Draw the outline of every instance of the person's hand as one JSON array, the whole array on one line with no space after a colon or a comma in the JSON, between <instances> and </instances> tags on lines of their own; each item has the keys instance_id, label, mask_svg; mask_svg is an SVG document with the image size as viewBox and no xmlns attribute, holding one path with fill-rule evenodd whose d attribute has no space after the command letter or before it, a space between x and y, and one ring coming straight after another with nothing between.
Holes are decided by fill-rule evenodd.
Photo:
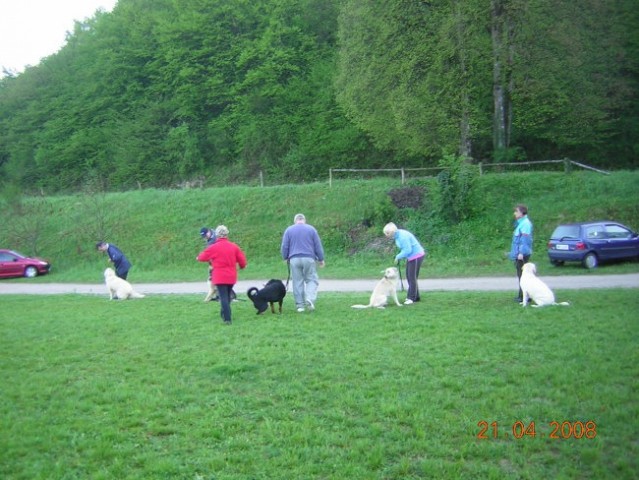
<instances>
[{"instance_id":1,"label":"person's hand","mask_svg":"<svg viewBox=\"0 0 639 480\"><path fill-rule=\"evenodd\" d=\"M523 260L523 254L519 253L521 254L518 254L517 259L519 260Z\"/></svg>"},{"instance_id":2,"label":"person's hand","mask_svg":"<svg viewBox=\"0 0 639 480\"><path fill-rule=\"evenodd\" d=\"M319 264L322 269L325 265L325 261L320 261Z\"/></svg>"}]
</instances>

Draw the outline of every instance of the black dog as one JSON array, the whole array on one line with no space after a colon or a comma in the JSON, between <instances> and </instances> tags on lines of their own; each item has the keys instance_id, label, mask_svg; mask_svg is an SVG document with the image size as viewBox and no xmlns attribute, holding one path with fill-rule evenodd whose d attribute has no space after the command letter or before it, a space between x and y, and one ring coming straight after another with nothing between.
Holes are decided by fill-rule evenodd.
<instances>
[{"instance_id":1,"label":"black dog","mask_svg":"<svg viewBox=\"0 0 639 480\"><path fill-rule=\"evenodd\" d=\"M248 297L254 304L258 315L263 313L267 310L269 303L271 308L272 313L275 313L274 306L275 301L279 304L279 313L282 314L282 308L283 300L286 294L286 288L284 284L281 280L271 279L265 285L263 289L259 290L255 287L251 287L247 292Z\"/></svg>"}]
</instances>

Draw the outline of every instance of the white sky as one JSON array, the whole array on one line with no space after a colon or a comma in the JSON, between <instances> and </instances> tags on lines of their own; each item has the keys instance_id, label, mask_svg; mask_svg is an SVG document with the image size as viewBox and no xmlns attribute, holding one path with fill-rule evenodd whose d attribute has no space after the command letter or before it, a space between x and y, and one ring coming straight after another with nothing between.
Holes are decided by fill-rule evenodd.
<instances>
[{"instance_id":1,"label":"white sky","mask_svg":"<svg viewBox=\"0 0 639 480\"><path fill-rule=\"evenodd\" d=\"M67 32L72 32L75 20L81 21L92 16L99 7L110 13L118 0L0 0L0 78L3 67L11 71L22 72L27 65L35 66L45 57L55 53L64 45Z\"/></svg>"}]
</instances>

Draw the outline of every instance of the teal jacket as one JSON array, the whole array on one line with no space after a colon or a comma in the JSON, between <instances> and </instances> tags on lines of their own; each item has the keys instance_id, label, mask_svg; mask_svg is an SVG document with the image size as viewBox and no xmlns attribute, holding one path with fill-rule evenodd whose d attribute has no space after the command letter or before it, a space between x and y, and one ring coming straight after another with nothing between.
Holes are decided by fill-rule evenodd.
<instances>
[{"instance_id":1,"label":"teal jacket","mask_svg":"<svg viewBox=\"0 0 639 480\"><path fill-rule=\"evenodd\" d=\"M396 255L395 260L397 261L404 259L412 260L425 255L425 250L413 234L406 230L398 229L395 233L394 238L396 245L401 251Z\"/></svg>"},{"instance_id":2,"label":"teal jacket","mask_svg":"<svg viewBox=\"0 0 639 480\"><path fill-rule=\"evenodd\" d=\"M532 254L533 236L533 226L527 215L517 220L512 240L511 248L509 256L511 260L516 260L520 253L525 256L529 256Z\"/></svg>"}]
</instances>

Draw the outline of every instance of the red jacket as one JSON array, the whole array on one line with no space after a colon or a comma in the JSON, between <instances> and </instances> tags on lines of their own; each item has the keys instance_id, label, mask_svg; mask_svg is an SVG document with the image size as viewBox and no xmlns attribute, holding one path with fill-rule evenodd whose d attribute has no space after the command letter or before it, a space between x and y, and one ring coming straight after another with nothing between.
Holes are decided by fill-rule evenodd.
<instances>
[{"instance_id":1,"label":"red jacket","mask_svg":"<svg viewBox=\"0 0 639 480\"><path fill-rule=\"evenodd\" d=\"M234 285L237 281L237 272L236 263L242 269L246 268L247 263L245 255L239 246L225 238L218 238L213 244L209 246L197 256L197 260L203 262L209 262L213 268L212 277L213 284L220 285Z\"/></svg>"}]
</instances>

